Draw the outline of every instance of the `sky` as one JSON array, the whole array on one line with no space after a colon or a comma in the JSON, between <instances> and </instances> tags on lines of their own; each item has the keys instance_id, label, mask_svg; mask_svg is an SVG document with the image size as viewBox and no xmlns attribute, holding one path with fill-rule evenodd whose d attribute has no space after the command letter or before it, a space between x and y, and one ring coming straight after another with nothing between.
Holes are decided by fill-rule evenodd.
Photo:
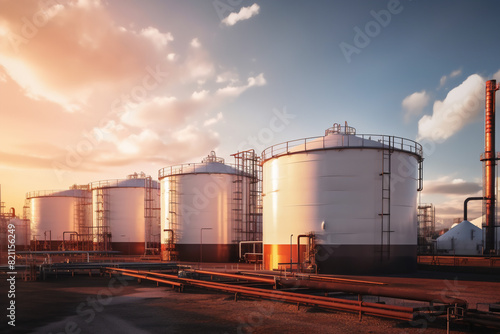
<instances>
[{"instance_id":1,"label":"sky","mask_svg":"<svg viewBox=\"0 0 500 334\"><path fill-rule=\"evenodd\" d=\"M28 191L68 189L71 185L125 177L141 170L156 179L160 168L199 161L213 150L229 163L233 163L232 153L253 148L260 154L266 147L290 140L319 136L334 123L348 122L360 134L386 134L418 141L424 148L424 189L420 196L421 203L434 203L438 222L447 223L461 216L464 198L482 195L480 154L484 151L484 89L486 80L500 80L500 46L498 42L500 2L491 0L475 1L449 0L431 1L419 0L309 1L275 0L271 1L223 0L67 0L0 0L0 169L1 201L21 212ZM480 203L471 201L469 215L480 216Z\"/></svg>"}]
</instances>

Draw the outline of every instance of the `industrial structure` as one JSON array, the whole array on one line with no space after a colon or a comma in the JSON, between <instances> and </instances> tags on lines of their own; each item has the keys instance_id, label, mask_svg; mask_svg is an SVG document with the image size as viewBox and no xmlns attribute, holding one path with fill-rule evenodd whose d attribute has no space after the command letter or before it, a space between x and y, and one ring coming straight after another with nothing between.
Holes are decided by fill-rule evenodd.
<instances>
[{"instance_id":1,"label":"industrial structure","mask_svg":"<svg viewBox=\"0 0 500 334\"><path fill-rule=\"evenodd\" d=\"M93 234L94 250L107 250L120 251L124 254L137 255L159 253L160 243L160 227L159 222L160 200L159 183L143 173L136 173L129 175L126 179L97 181L89 184L93 210L91 227Z\"/></svg>"},{"instance_id":2,"label":"industrial structure","mask_svg":"<svg viewBox=\"0 0 500 334\"><path fill-rule=\"evenodd\" d=\"M435 234L435 206L431 203L422 203L418 205L418 217L417 221L418 235L418 254L428 253L432 252L433 239Z\"/></svg>"},{"instance_id":3,"label":"industrial structure","mask_svg":"<svg viewBox=\"0 0 500 334\"><path fill-rule=\"evenodd\" d=\"M417 244L417 193L422 189L423 161L422 146L414 141L394 136L380 135L357 135L355 128L338 124L326 130L324 136L296 140L272 146L263 151L263 221L264 269L290 268L294 270L317 270L321 273L363 273L385 271L411 272L416 269Z\"/></svg>"},{"instance_id":4,"label":"industrial structure","mask_svg":"<svg viewBox=\"0 0 500 334\"><path fill-rule=\"evenodd\" d=\"M213 151L199 163L191 163L167 167L159 170L159 179L161 186L161 207L162 259L167 260L218 262L233 262L238 260L238 244L242 241L261 241L262 235L260 175L259 157L252 150L234 154L235 164L226 164L224 159L217 157Z\"/></svg>"},{"instance_id":5,"label":"industrial structure","mask_svg":"<svg viewBox=\"0 0 500 334\"><path fill-rule=\"evenodd\" d=\"M31 223L31 237L33 250L64 250L87 247L91 247L91 239L90 232L85 232L89 225L89 206L90 194L86 186L76 186L76 185L67 190L57 190L35 191L27 193L26 197L26 201L29 205L29 210L28 217Z\"/></svg>"},{"instance_id":6,"label":"industrial structure","mask_svg":"<svg viewBox=\"0 0 500 334\"><path fill-rule=\"evenodd\" d=\"M496 185L495 169L497 160L495 146L495 92L500 89L495 80L488 80L486 84L485 115L485 151L481 158L484 163L483 193L484 201L485 221L483 225L484 235L484 254L494 254L496 250L496 209L495 183Z\"/></svg>"},{"instance_id":7,"label":"industrial structure","mask_svg":"<svg viewBox=\"0 0 500 334\"><path fill-rule=\"evenodd\" d=\"M447 232L436 239L436 249L438 254L460 255L464 255L468 256L473 255L481 255L483 250L483 241L482 230L466 220L453 227Z\"/></svg>"}]
</instances>

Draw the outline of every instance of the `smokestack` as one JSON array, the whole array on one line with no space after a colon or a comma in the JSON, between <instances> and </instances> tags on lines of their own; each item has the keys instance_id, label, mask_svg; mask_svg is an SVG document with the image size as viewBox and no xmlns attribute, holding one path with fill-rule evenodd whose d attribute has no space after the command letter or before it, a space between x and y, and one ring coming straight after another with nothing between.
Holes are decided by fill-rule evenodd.
<instances>
[{"instance_id":1,"label":"smokestack","mask_svg":"<svg viewBox=\"0 0 500 334\"><path fill-rule=\"evenodd\" d=\"M495 168L496 162L495 139L495 93L499 88L495 80L490 80L486 82L486 94L485 117L485 149L484 158L485 164L484 187L484 192L486 203L486 224L485 247L485 254L489 254L495 250L495 195Z\"/></svg>"}]
</instances>

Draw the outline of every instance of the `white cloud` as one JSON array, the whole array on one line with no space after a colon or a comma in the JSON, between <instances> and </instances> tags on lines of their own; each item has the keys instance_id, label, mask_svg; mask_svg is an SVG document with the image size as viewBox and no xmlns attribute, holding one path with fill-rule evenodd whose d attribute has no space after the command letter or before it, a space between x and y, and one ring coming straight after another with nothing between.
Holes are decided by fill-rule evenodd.
<instances>
[{"instance_id":1,"label":"white cloud","mask_svg":"<svg viewBox=\"0 0 500 334\"><path fill-rule=\"evenodd\" d=\"M258 14L260 9L259 5L255 3L254 4L248 7L242 7L238 13L232 13L222 20L221 22L227 26L231 26L235 25L238 21L246 20Z\"/></svg>"},{"instance_id":2,"label":"white cloud","mask_svg":"<svg viewBox=\"0 0 500 334\"><path fill-rule=\"evenodd\" d=\"M18 17L32 17L39 7L39 1L0 3L0 84L5 95L10 97L4 107L12 112L3 119L5 130L0 137L16 150L16 156L8 148L0 150L0 156L9 157L3 164L10 166L27 166L34 164L33 168L51 168L54 162L60 166L66 166L69 172L100 170L109 166L123 166L138 162L181 163L203 155L219 146L219 135L211 127L224 118L219 109L249 88L266 85L263 73L240 81L236 68L229 71L222 65L216 67L208 50L195 38L181 46L171 43L173 36L153 26L138 28L120 26L115 23L107 5L99 1L75 1L62 2L47 9L51 20L37 30L38 34L13 48L9 39L11 32L22 29L23 21ZM79 161L68 164L68 151L86 150ZM17 136L16 130L20 128L31 136ZM44 139L33 144L33 138ZM73 113L61 112L61 107Z\"/></svg>"},{"instance_id":3,"label":"white cloud","mask_svg":"<svg viewBox=\"0 0 500 334\"><path fill-rule=\"evenodd\" d=\"M174 61L179 57L174 53L170 53L167 55L167 59L170 61Z\"/></svg>"},{"instance_id":4,"label":"white cloud","mask_svg":"<svg viewBox=\"0 0 500 334\"><path fill-rule=\"evenodd\" d=\"M174 41L173 37L171 33L162 33L156 28L150 26L150 27L141 30L141 35L144 36L152 41L155 46L159 49L161 49L166 46L169 41Z\"/></svg>"},{"instance_id":5,"label":"white cloud","mask_svg":"<svg viewBox=\"0 0 500 334\"><path fill-rule=\"evenodd\" d=\"M223 83L227 82L234 83L238 81L239 79L238 74L234 71L226 71L222 73L218 75L217 74L216 81L218 83Z\"/></svg>"},{"instance_id":6,"label":"white cloud","mask_svg":"<svg viewBox=\"0 0 500 334\"><path fill-rule=\"evenodd\" d=\"M449 78L453 78L458 76L462 74L462 69L458 69L453 71L448 75L445 75L441 77L440 81L439 88L443 87L446 83L448 79Z\"/></svg>"},{"instance_id":7,"label":"white cloud","mask_svg":"<svg viewBox=\"0 0 500 334\"><path fill-rule=\"evenodd\" d=\"M421 115L425 107L428 105L430 98L426 91L424 89L423 91L414 93L404 98L402 102L402 106L405 111L404 118L405 122L408 122L412 116L417 116Z\"/></svg>"},{"instance_id":8,"label":"white cloud","mask_svg":"<svg viewBox=\"0 0 500 334\"><path fill-rule=\"evenodd\" d=\"M460 69L459 69L452 71L450 74L450 78L453 78L462 74L462 70Z\"/></svg>"},{"instance_id":9,"label":"white cloud","mask_svg":"<svg viewBox=\"0 0 500 334\"><path fill-rule=\"evenodd\" d=\"M201 47L201 43L199 42L198 38L193 38L190 44L190 45L195 48L199 48Z\"/></svg>"},{"instance_id":10,"label":"white cloud","mask_svg":"<svg viewBox=\"0 0 500 334\"><path fill-rule=\"evenodd\" d=\"M218 89L217 92L218 95L229 96L237 96L241 94L249 88L255 86L261 86L266 85L267 81L265 80L263 72L255 77L249 77L247 80L247 85L243 85L237 86L233 85L229 85L225 87Z\"/></svg>"},{"instance_id":11,"label":"white cloud","mask_svg":"<svg viewBox=\"0 0 500 334\"><path fill-rule=\"evenodd\" d=\"M205 121L203 125L206 127L214 124L218 122L223 119L223 115L222 112L219 112L216 116L216 117L211 118Z\"/></svg>"},{"instance_id":12,"label":"white cloud","mask_svg":"<svg viewBox=\"0 0 500 334\"><path fill-rule=\"evenodd\" d=\"M493 79L494 79L498 82L496 83L500 82L500 70L498 71L493 75Z\"/></svg>"},{"instance_id":13,"label":"white cloud","mask_svg":"<svg viewBox=\"0 0 500 334\"><path fill-rule=\"evenodd\" d=\"M209 93L209 91L207 90L204 90L200 91L196 91L192 93L191 98L195 100L200 100L206 98Z\"/></svg>"},{"instance_id":14,"label":"white cloud","mask_svg":"<svg viewBox=\"0 0 500 334\"><path fill-rule=\"evenodd\" d=\"M466 79L463 83L451 90L443 101L435 101L433 107L433 114L423 116L418 123L418 133L417 140L428 139L436 141L443 141L450 137L460 130L467 124L475 119L483 107L484 95L483 93L485 80L477 74L473 74Z\"/></svg>"},{"instance_id":15,"label":"white cloud","mask_svg":"<svg viewBox=\"0 0 500 334\"><path fill-rule=\"evenodd\" d=\"M263 73L262 73L257 76L248 78L248 85L251 86L263 86L267 83L265 78L264 77Z\"/></svg>"},{"instance_id":16,"label":"white cloud","mask_svg":"<svg viewBox=\"0 0 500 334\"><path fill-rule=\"evenodd\" d=\"M111 95L129 89L130 85L136 85L147 73L144 68L162 64L165 57L167 45L173 38L170 33L161 33L157 28L148 27L138 32L116 25L103 4L99 1L70 1L56 4L53 0L44 4L34 1L8 3L0 0L0 20L4 37L0 43L0 66L4 67L6 72L24 91L26 96L39 101L43 100L55 103L68 111L83 110L94 95L101 93ZM32 18L34 13L44 13L44 21L28 34L18 35L14 32L24 31L24 21L19 17ZM167 66L163 66L162 70L167 71ZM103 87L109 88L104 93Z\"/></svg>"},{"instance_id":17,"label":"white cloud","mask_svg":"<svg viewBox=\"0 0 500 334\"><path fill-rule=\"evenodd\" d=\"M463 179L459 178L452 179L452 178L448 176L444 176L435 180L426 180L424 190L426 194L441 194L460 195L475 194L481 191L482 187L480 183L467 181Z\"/></svg>"}]
</instances>

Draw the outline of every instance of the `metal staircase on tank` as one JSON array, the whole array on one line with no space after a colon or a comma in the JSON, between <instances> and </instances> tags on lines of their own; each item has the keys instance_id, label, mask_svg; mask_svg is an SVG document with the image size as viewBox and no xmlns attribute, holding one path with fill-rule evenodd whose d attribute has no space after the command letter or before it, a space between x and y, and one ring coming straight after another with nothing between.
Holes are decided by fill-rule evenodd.
<instances>
[{"instance_id":1,"label":"metal staircase on tank","mask_svg":"<svg viewBox=\"0 0 500 334\"><path fill-rule=\"evenodd\" d=\"M382 201L380 217L381 217L381 230L380 253L380 260L382 261L390 259L391 255L390 249L391 245L391 235L394 231L391 230L391 158L394 151L394 137L390 136L383 136L382 143L382 165L381 180L382 184L381 188L382 192L381 197Z\"/></svg>"},{"instance_id":2,"label":"metal staircase on tank","mask_svg":"<svg viewBox=\"0 0 500 334\"><path fill-rule=\"evenodd\" d=\"M169 187L168 190L168 217L170 224L170 228L174 232L167 236L169 241L166 245L167 259L165 260L172 261L176 261L178 257L178 252L176 249L176 242L178 238L177 234L179 221L179 213L178 208L179 202L178 181L176 176L170 176L168 180Z\"/></svg>"},{"instance_id":3,"label":"metal staircase on tank","mask_svg":"<svg viewBox=\"0 0 500 334\"><path fill-rule=\"evenodd\" d=\"M70 189L82 190L81 196L75 196L74 225L74 231L79 234L70 234L70 240L64 245L66 250L92 250L92 234L89 233L90 217L89 211L92 205L91 198L88 186L79 186L75 185Z\"/></svg>"},{"instance_id":4,"label":"metal staircase on tank","mask_svg":"<svg viewBox=\"0 0 500 334\"><path fill-rule=\"evenodd\" d=\"M234 230L233 242L248 241L262 241L262 235L262 167L260 163L260 158L253 149L237 153L232 155L235 159L235 165L238 172L233 181L233 208L232 210L233 214Z\"/></svg>"},{"instance_id":5,"label":"metal staircase on tank","mask_svg":"<svg viewBox=\"0 0 500 334\"><path fill-rule=\"evenodd\" d=\"M233 206L232 210L233 216L233 222L234 224L233 229L234 233L233 238L233 242L238 242L246 240L245 238L244 219L243 220L244 214L243 187L245 168L245 163L241 155L237 155L239 156L235 156L236 164L238 171L233 181L232 190L233 196L232 194Z\"/></svg>"},{"instance_id":6,"label":"metal staircase on tank","mask_svg":"<svg viewBox=\"0 0 500 334\"><path fill-rule=\"evenodd\" d=\"M108 198L109 194L106 188L99 188L95 191L97 192L96 204L96 215L97 225L95 228L95 235L96 239L95 250L105 251L110 250L110 246L111 236L109 226L109 209Z\"/></svg>"},{"instance_id":7,"label":"metal staircase on tank","mask_svg":"<svg viewBox=\"0 0 500 334\"><path fill-rule=\"evenodd\" d=\"M145 230L145 255L154 254L157 252L159 246L157 242L155 242L153 234L153 228L154 218L153 207L154 203L153 192L153 182L151 176L144 177L144 208Z\"/></svg>"}]
</instances>

